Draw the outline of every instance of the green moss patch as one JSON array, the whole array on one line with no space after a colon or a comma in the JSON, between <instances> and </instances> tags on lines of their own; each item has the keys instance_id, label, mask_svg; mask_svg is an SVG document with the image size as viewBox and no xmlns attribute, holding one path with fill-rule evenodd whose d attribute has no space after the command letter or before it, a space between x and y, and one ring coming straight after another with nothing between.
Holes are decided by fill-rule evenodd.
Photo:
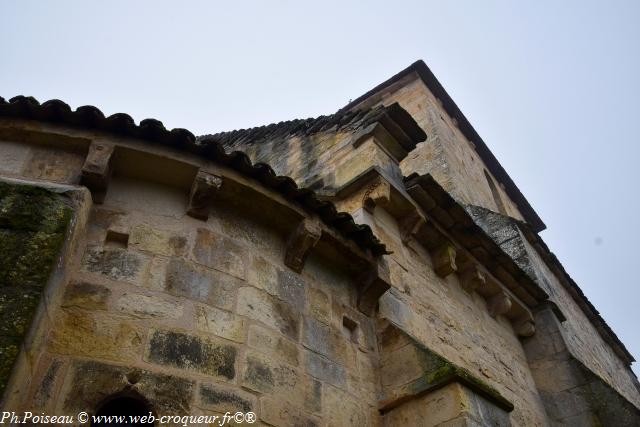
<instances>
[{"instance_id":1,"label":"green moss patch","mask_svg":"<svg viewBox=\"0 0 640 427\"><path fill-rule=\"evenodd\" d=\"M420 380L415 382L413 393L418 393L439 388L444 386L452 382L459 382L485 398L499 407L509 412L514 409L513 404L503 396L494 388L467 370L452 363L443 357L430 350L415 340L411 339L416 348L420 352L421 360L421 365L424 370L424 375Z\"/></svg>"},{"instance_id":2,"label":"green moss patch","mask_svg":"<svg viewBox=\"0 0 640 427\"><path fill-rule=\"evenodd\" d=\"M0 394L4 390L7 381L25 335L29 328L43 290L57 261L73 211L64 196L40 187L0 182Z\"/></svg>"}]
</instances>

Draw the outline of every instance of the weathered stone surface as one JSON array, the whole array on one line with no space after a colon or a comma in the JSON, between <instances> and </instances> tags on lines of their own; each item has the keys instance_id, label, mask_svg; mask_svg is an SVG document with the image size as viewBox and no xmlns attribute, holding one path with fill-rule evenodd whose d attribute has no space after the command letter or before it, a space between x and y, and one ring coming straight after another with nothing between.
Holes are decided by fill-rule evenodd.
<instances>
[{"instance_id":1,"label":"weathered stone surface","mask_svg":"<svg viewBox=\"0 0 640 427\"><path fill-rule=\"evenodd\" d=\"M247 280L249 284L263 290L272 295L277 295L278 269L271 263L261 256L252 256L247 273Z\"/></svg>"},{"instance_id":2,"label":"weathered stone surface","mask_svg":"<svg viewBox=\"0 0 640 427\"><path fill-rule=\"evenodd\" d=\"M165 288L167 292L177 296L185 297L206 303L225 309L231 309L237 292L237 279L222 273L207 270L187 262L176 259L172 259L167 266L165 282Z\"/></svg>"},{"instance_id":3,"label":"weathered stone surface","mask_svg":"<svg viewBox=\"0 0 640 427\"><path fill-rule=\"evenodd\" d=\"M256 391L266 393L272 392L275 382L274 374L270 366L262 362L262 360L252 357L248 357L245 366L245 371L243 377L243 386Z\"/></svg>"},{"instance_id":4,"label":"weathered stone surface","mask_svg":"<svg viewBox=\"0 0 640 427\"><path fill-rule=\"evenodd\" d=\"M271 425L282 426L289 425L299 427L317 427L320 425L316 419L305 413L303 409L295 406L285 400L268 397L261 398L261 420Z\"/></svg>"},{"instance_id":5,"label":"weathered stone surface","mask_svg":"<svg viewBox=\"0 0 640 427\"><path fill-rule=\"evenodd\" d=\"M300 380L297 371L289 365L279 363L257 353L252 352L246 354L245 366L242 379L242 384L245 388L262 393L273 393L277 394L284 393L290 393L298 390L297 386Z\"/></svg>"},{"instance_id":6,"label":"weathered stone surface","mask_svg":"<svg viewBox=\"0 0 640 427\"><path fill-rule=\"evenodd\" d=\"M304 324L302 341L305 346L311 350L323 355L332 360L342 364L344 366L350 367L355 365L355 353L354 346L350 339L345 336L331 327L320 322L311 317L304 317Z\"/></svg>"},{"instance_id":7,"label":"weathered stone surface","mask_svg":"<svg viewBox=\"0 0 640 427\"><path fill-rule=\"evenodd\" d=\"M86 282L71 283L67 288L64 295L62 305L64 307L74 307L86 309L105 309L108 300L111 294L111 290L102 285Z\"/></svg>"},{"instance_id":8,"label":"weathered stone surface","mask_svg":"<svg viewBox=\"0 0 640 427\"><path fill-rule=\"evenodd\" d=\"M277 296L288 303L295 307L304 307L305 301L305 293L306 287L305 283L300 276L285 270L279 270L277 274Z\"/></svg>"},{"instance_id":9,"label":"weathered stone surface","mask_svg":"<svg viewBox=\"0 0 640 427\"><path fill-rule=\"evenodd\" d=\"M425 371L423 364L423 359L420 353L413 344L408 344L391 352L382 351L382 356L380 376L383 387L390 387L399 386L410 382L424 375Z\"/></svg>"},{"instance_id":10,"label":"weathered stone surface","mask_svg":"<svg viewBox=\"0 0 640 427\"><path fill-rule=\"evenodd\" d=\"M193 256L196 261L201 264L224 272L241 279L245 279L246 275L246 252L236 243L230 239L214 233L208 229L200 228L197 231L195 245L193 249Z\"/></svg>"},{"instance_id":11,"label":"weathered stone surface","mask_svg":"<svg viewBox=\"0 0 640 427\"><path fill-rule=\"evenodd\" d=\"M177 235L167 231L153 228L143 224L134 227L130 234L129 243L131 247L156 254L167 256L180 256L185 252L187 240L184 236Z\"/></svg>"},{"instance_id":12,"label":"weathered stone surface","mask_svg":"<svg viewBox=\"0 0 640 427\"><path fill-rule=\"evenodd\" d=\"M474 426L487 425L504 426L510 424L499 423L493 420L490 424L481 424L470 418L467 397L461 386L457 383L453 383L414 400L409 401L385 414L385 425L391 426L400 425L418 425L431 427L442 426Z\"/></svg>"},{"instance_id":13,"label":"weathered stone surface","mask_svg":"<svg viewBox=\"0 0 640 427\"><path fill-rule=\"evenodd\" d=\"M137 360L142 353L144 332L131 324L115 319L104 316L93 315L85 311L75 310L69 310L61 313L56 326L52 331L50 346L53 352L61 354L101 358L111 360L117 360L128 361Z\"/></svg>"},{"instance_id":14,"label":"weathered stone surface","mask_svg":"<svg viewBox=\"0 0 640 427\"><path fill-rule=\"evenodd\" d=\"M170 331L153 331L147 351L146 360L152 363L205 373L224 380L234 380L236 373L235 367L237 351L234 346L218 343L198 337Z\"/></svg>"},{"instance_id":15,"label":"weathered stone surface","mask_svg":"<svg viewBox=\"0 0 640 427\"><path fill-rule=\"evenodd\" d=\"M196 306L196 328L202 331L210 333L240 343L245 341L246 327L245 320L235 314L212 307L208 306Z\"/></svg>"},{"instance_id":16,"label":"weathered stone surface","mask_svg":"<svg viewBox=\"0 0 640 427\"><path fill-rule=\"evenodd\" d=\"M248 287L244 287L239 290L238 299L238 306L237 310L238 314L243 315L255 320L262 322L266 325L275 328L288 337L294 340L298 339L300 324L300 314L288 304L264 292L254 288Z\"/></svg>"},{"instance_id":17,"label":"weathered stone surface","mask_svg":"<svg viewBox=\"0 0 640 427\"><path fill-rule=\"evenodd\" d=\"M237 411L243 412L256 411L257 407L257 399L251 394L244 391L217 384L201 384L199 388L199 395L200 401L203 407L224 413L229 412L234 413Z\"/></svg>"},{"instance_id":18,"label":"weathered stone surface","mask_svg":"<svg viewBox=\"0 0 640 427\"><path fill-rule=\"evenodd\" d=\"M252 348L272 357L277 360L281 360L294 366L298 366L299 362L299 350L295 343L274 331L262 327L257 325L250 325L248 335L248 345Z\"/></svg>"},{"instance_id":19,"label":"weathered stone surface","mask_svg":"<svg viewBox=\"0 0 640 427\"><path fill-rule=\"evenodd\" d=\"M60 373L62 365L62 361L58 359L52 360L45 373L34 395L33 400L35 407L41 408L53 397L54 389L54 384Z\"/></svg>"},{"instance_id":20,"label":"weathered stone surface","mask_svg":"<svg viewBox=\"0 0 640 427\"><path fill-rule=\"evenodd\" d=\"M143 255L121 248L99 247L88 248L83 261L83 266L87 271L101 274L113 280L125 281L136 283L140 283L148 261Z\"/></svg>"},{"instance_id":21,"label":"weathered stone surface","mask_svg":"<svg viewBox=\"0 0 640 427\"><path fill-rule=\"evenodd\" d=\"M178 319L182 317L183 313L183 305L174 300L170 300L154 295L146 295L126 293L119 298L115 305L115 309L122 313L125 313L135 317L142 318L173 319Z\"/></svg>"},{"instance_id":22,"label":"weathered stone surface","mask_svg":"<svg viewBox=\"0 0 640 427\"><path fill-rule=\"evenodd\" d=\"M331 320L331 306L328 295L324 292L316 288L308 288L307 292L308 308L308 312L315 318L323 323L330 324Z\"/></svg>"},{"instance_id":23,"label":"weathered stone surface","mask_svg":"<svg viewBox=\"0 0 640 427\"><path fill-rule=\"evenodd\" d=\"M30 150L25 148L26 147L22 144L4 140L0 142L0 172L9 175L19 175L24 168L27 161L30 155Z\"/></svg>"},{"instance_id":24,"label":"weathered stone surface","mask_svg":"<svg viewBox=\"0 0 640 427\"><path fill-rule=\"evenodd\" d=\"M368 420L363 407L360 402L359 399L338 388L326 386L323 404L325 408L332 408L324 414L328 427L351 426L359 426L373 423L373 420Z\"/></svg>"},{"instance_id":25,"label":"weathered stone surface","mask_svg":"<svg viewBox=\"0 0 640 427\"><path fill-rule=\"evenodd\" d=\"M306 352L305 364L306 372L310 375L320 380L340 388L345 388L347 383L347 375L344 367L322 356L312 352Z\"/></svg>"},{"instance_id":26,"label":"weathered stone surface","mask_svg":"<svg viewBox=\"0 0 640 427\"><path fill-rule=\"evenodd\" d=\"M176 376L153 372L133 367L115 366L93 361L75 361L72 367L71 381L65 392L63 410L70 412L93 410L107 397L123 391L132 391L146 398L158 414L190 414L195 387L193 382Z\"/></svg>"}]
</instances>

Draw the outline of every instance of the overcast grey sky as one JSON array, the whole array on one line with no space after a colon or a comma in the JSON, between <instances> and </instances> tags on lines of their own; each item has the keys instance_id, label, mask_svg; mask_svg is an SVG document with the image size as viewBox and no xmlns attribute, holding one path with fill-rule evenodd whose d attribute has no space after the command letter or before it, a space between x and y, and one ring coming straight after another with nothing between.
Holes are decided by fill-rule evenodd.
<instances>
[{"instance_id":1,"label":"overcast grey sky","mask_svg":"<svg viewBox=\"0 0 640 427\"><path fill-rule=\"evenodd\" d=\"M42 101L58 97L73 106L93 104L107 114L125 111L137 121L149 117L161 119L167 127L184 127L198 134L330 113L420 58L424 59L549 227L541 234L631 352L640 359L640 290L637 246L640 240L636 216L640 209L638 186L640 182L638 127L640 108L640 1L498 1L272 2L44 1L0 1L0 96L31 95Z\"/></svg>"}]
</instances>

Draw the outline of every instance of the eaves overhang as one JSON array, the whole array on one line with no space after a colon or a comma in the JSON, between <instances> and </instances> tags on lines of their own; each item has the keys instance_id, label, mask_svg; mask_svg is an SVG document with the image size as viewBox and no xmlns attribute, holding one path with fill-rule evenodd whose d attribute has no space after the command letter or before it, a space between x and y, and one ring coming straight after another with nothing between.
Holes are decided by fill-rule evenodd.
<instances>
[{"instance_id":1,"label":"eaves overhang","mask_svg":"<svg viewBox=\"0 0 640 427\"><path fill-rule=\"evenodd\" d=\"M139 139L184 151L215 161L222 165L233 169L248 177L255 179L268 188L273 190L310 213L317 215L325 224L335 229L347 239L355 242L359 247L375 256L379 256L387 253L386 247L373 233L368 225L356 224L350 214L338 211L333 203L318 198L315 192L307 188L300 188L292 178L285 176L278 176L269 165L262 163L253 164L245 153L238 151L226 153L221 144L211 140L205 141L197 140L193 133L185 129L177 128L168 131L160 121L153 119L145 119L138 124L127 114L117 113L107 117L95 106L82 106L73 111L69 105L59 100L50 100L40 104L34 97L17 96L7 101L0 96L0 119L14 119L40 122L102 132Z\"/></svg>"}]
</instances>

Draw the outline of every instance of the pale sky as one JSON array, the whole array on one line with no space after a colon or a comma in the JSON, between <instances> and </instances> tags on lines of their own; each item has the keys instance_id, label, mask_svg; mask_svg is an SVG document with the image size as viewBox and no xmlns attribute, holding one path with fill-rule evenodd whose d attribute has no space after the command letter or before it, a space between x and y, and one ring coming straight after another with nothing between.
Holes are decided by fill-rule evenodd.
<instances>
[{"instance_id":1,"label":"pale sky","mask_svg":"<svg viewBox=\"0 0 640 427\"><path fill-rule=\"evenodd\" d=\"M0 1L0 96L31 95L42 101L56 97L73 106L95 105L107 114L124 111L138 121L151 116L163 121L167 127L183 127L200 134L331 113L420 58L426 62L548 226L542 236L635 357L640 359L640 284L636 246L640 241L635 215L640 211L637 188L640 182L638 125L640 121L640 1L414 1L221 2L113 1L5 1Z\"/></svg>"}]
</instances>

